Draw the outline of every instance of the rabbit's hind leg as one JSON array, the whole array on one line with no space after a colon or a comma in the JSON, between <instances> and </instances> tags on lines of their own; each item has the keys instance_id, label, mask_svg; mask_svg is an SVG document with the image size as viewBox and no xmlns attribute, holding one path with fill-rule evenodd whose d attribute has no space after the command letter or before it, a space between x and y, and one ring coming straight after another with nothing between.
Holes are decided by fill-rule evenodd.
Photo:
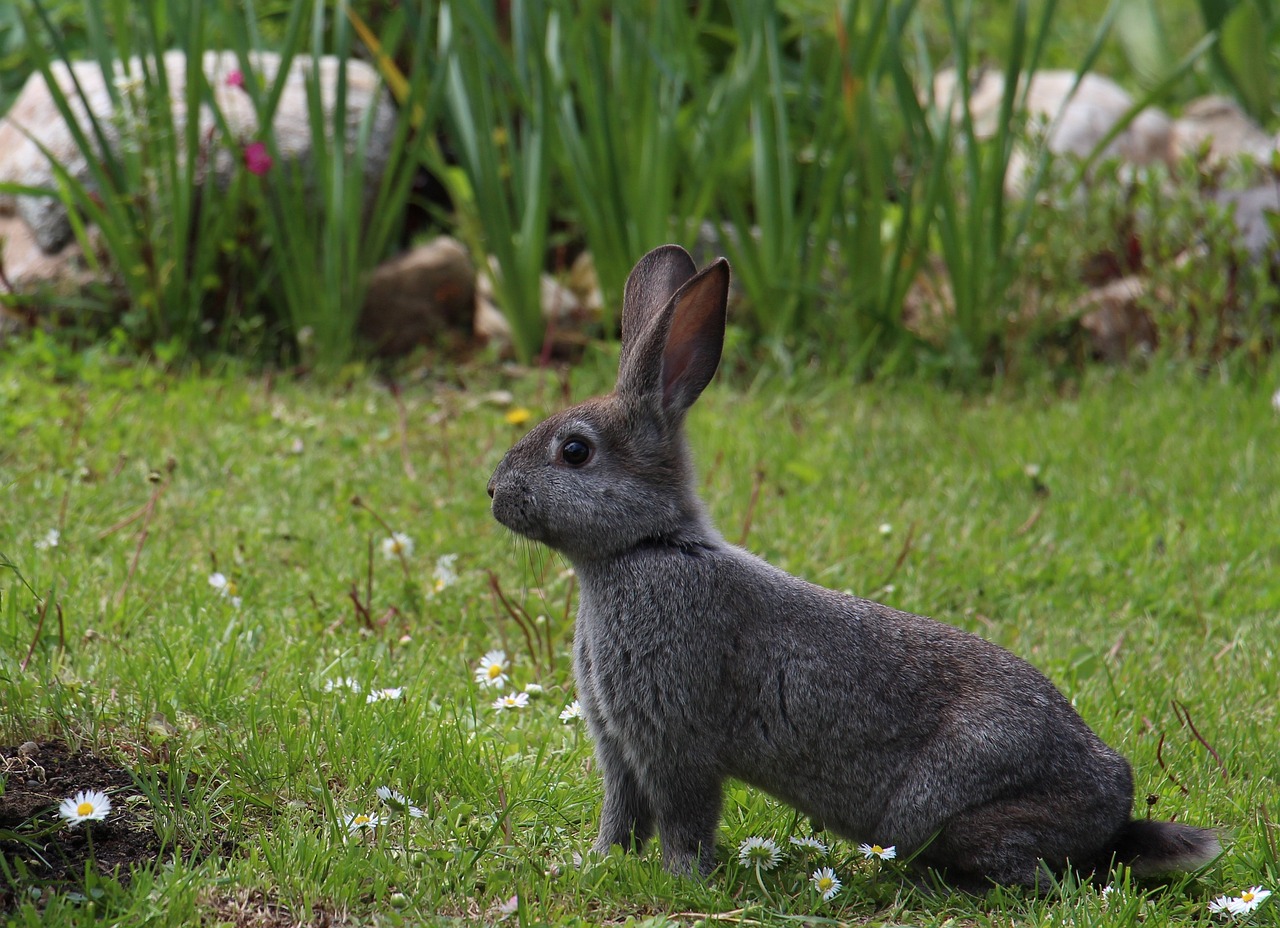
<instances>
[{"instance_id":1,"label":"rabbit's hind leg","mask_svg":"<svg viewBox=\"0 0 1280 928\"><path fill-rule=\"evenodd\" d=\"M629 851L639 851L654 832L655 820L652 805L642 788L636 775L627 762L620 747L606 736L596 740L596 756L602 770L604 785L604 798L599 834L593 847L597 851L606 854L611 846L618 845Z\"/></svg>"},{"instance_id":2,"label":"rabbit's hind leg","mask_svg":"<svg viewBox=\"0 0 1280 928\"><path fill-rule=\"evenodd\" d=\"M944 870L948 881L971 892L974 886L991 885L1021 886L1045 893L1054 883L1053 873L1064 867L1063 848L1072 838L1046 807L1029 801L996 801L958 814L948 821L919 856L920 862Z\"/></svg>"}]
</instances>

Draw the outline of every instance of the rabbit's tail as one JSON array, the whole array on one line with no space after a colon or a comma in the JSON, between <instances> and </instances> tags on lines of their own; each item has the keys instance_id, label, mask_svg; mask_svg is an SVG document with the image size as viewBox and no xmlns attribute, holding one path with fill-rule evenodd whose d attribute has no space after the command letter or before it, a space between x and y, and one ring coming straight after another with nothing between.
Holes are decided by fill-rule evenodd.
<instances>
[{"instance_id":1,"label":"rabbit's tail","mask_svg":"<svg viewBox=\"0 0 1280 928\"><path fill-rule=\"evenodd\" d=\"M1113 845L1115 861L1128 865L1136 876L1154 875L1177 871L1193 871L1209 863L1221 853L1222 848L1219 834L1215 829L1201 828L1173 822L1136 819L1128 822L1117 835Z\"/></svg>"}]
</instances>

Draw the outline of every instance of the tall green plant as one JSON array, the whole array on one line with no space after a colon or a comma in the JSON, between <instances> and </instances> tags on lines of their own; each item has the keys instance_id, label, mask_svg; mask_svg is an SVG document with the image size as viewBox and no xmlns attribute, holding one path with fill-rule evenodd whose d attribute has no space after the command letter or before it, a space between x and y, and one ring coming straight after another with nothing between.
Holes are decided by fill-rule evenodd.
<instances>
[{"instance_id":1,"label":"tall green plant","mask_svg":"<svg viewBox=\"0 0 1280 928\"><path fill-rule=\"evenodd\" d=\"M571 212L594 259L607 308L619 305L626 276L637 257L666 240L690 241L707 210L720 170L716 159L694 157L701 116L707 105L709 84L698 43L707 28L708 5L692 10L677 4L656 4L650 16L624 15L602 0L582 4L559 0L550 11L545 53L554 87L555 129L553 140L559 174L564 180Z\"/></svg>"},{"instance_id":2,"label":"tall green plant","mask_svg":"<svg viewBox=\"0 0 1280 928\"><path fill-rule=\"evenodd\" d=\"M782 20L772 3L737 0L729 5L739 43L726 78L726 97L743 99L747 114L748 202L728 183L716 204L725 214L723 242L752 311L754 324L771 344L781 349L797 334L813 332L824 288L824 274L831 270L831 248L839 215L840 194L852 153L841 117L841 68L837 55L822 54L822 45L803 36L784 37ZM799 51L796 60L789 59L785 48L793 37ZM732 160L738 154L730 149L718 156ZM796 114L803 114L803 121L797 126Z\"/></svg>"},{"instance_id":3,"label":"tall green plant","mask_svg":"<svg viewBox=\"0 0 1280 928\"><path fill-rule=\"evenodd\" d=\"M261 132L270 157L269 180L260 187L261 216L277 287L278 312L305 355L330 368L350 358L356 343L356 330L371 269L385 257L400 228L408 193L421 153L412 143L412 130L431 131L435 117L430 88L436 76L430 63L434 18L410 10L407 33L413 58L383 166L371 193L368 188L370 145L377 109L373 106L361 113L354 132L348 131L349 68L336 67L332 91L324 89L320 67L305 67L310 151L305 161L288 157L273 131ZM310 39L305 41L306 3L294 1L284 28L278 69L272 81L261 83L254 74L252 51L263 47L252 0L245 0L246 14L232 30L247 91L253 99L260 127L271 127L297 54L306 47L314 63L331 50L338 62L348 62L352 53L352 28L345 0L338 0L330 17L327 0L315 0L310 13Z\"/></svg>"},{"instance_id":4,"label":"tall green plant","mask_svg":"<svg viewBox=\"0 0 1280 928\"><path fill-rule=\"evenodd\" d=\"M1025 140L1025 101L1030 75L1036 72L1054 16L1056 0L1043 3L1033 23L1029 0L1017 0L1014 6L1014 24L1003 73L1004 86L992 136L984 139L976 129L969 104L972 94L970 75L974 64L967 39L974 14L971 0L958 7L956 0L945 0L944 8L951 34L955 37L954 64L957 75L960 119L954 123L945 100L935 114L934 130L926 138L929 175L926 204L932 212L935 232L954 298L954 314L949 330L945 361L954 378L969 380L991 364L1001 345L1008 310L1005 299L1018 268L1020 249L1026 247L1025 232L1048 157L1047 149L1042 148L1015 201L1006 184L1016 145ZM1093 50L1077 71L1077 79L1087 70L1105 34L1105 23Z\"/></svg>"},{"instance_id":5,"label":"tall green plant","mask_svg":"<svg viewBox=\"0 0 1280 928\"><path fill-rule=\"evenodd\" d=\"M927 132L927 117L917 99L915 83L901 53L907 42L916 0L848 0L837 13L836 32L841 69L842 126L853 162L841 192L842 209L838 240L845 283L839 335L850 351L847 358L855 373L864 374L885 365L901 365L912 341L906 329L904 308L907 294L925 252L931 216L917 205L925 186L925 172L898 170L903 151L921 150L919 139Z\"/></svg>"},{"instance_id":6,"label":"tall green plant","mask_svg":"<svg viewBox=\"0 0 1280 928\"><path fill-rule=\"evenodd\" d=\"M1211 55L1219 75L1229 84L1238 100L1255 119L1269 123L1274 116L1278 85L1277 66L1280 62L1280 7L1272 0L1198 0L1204 26L1219 37Z\"/></svg>"},{"instance_id":7,"label":"tall green plant","mask_svg":"<svg viewBox=\"0 0 1280 928\"><path fill-rule=\"evenodd\" d=\"M87 164L88 177L75 176L50 156L59 187L47 194L61 198L74 231L90 260L95 251L85 224L96 225L110 260L110 269L128 307L123 317L126 328L140 341L190 344L202 334L208 294L218 289L229 270L224 256L233 248L244 190L238 182L219 192L202 183L206 167L198 119L175 120L175 106L192 115L211 102L199 57L207 37L203 4L183 5L167 11L152 3L136 5L120 0L104 4L86 0L83 7L91 51L114 114L105 118L90 107L70 53L42 0L32 0L22 8L27 34L42 34L54 49L51 56L41 43L33 43L32 53L52 99ZM173 87L163 54L173 38L189 51L181 88ZM69 92L55 76L55 61L59 71L69 76Z\"/></svg>"},{"instance_id":8,"label":"tall green plant","mask_svg":"<svg viewBox=\"0 0 1280 928\"><path fill-rule=\"evenodd\" d=\"M494 8L482 0L447 0L439 8L438 35L441 59L446 60L445 110L461 174L436 155L431 166L448 183L464 236L476 255L492 254L495 260L494 289L510 323L515 351L526 361L536 357L544 345L545 327L541 303L541 276L547 247L551 204L551 87L545 55L548 8L542 0L513 0L509 7L510 51L498 34Z\"/></svg>"},{"instance_id":9,"label":"tall green plant","mask_svg":"<svg viewBox=\"0 0 1280 928\"><path fill-rule=\"evenodd\" d=\"M24 13L27 30L43 29L53 54L37 45L32 54L87 166L88 177L76 176L52 160L60 196L90 261L95 253L88 226L98 228L109 271L122 293L124 327L142 344L169 343L174 354L228 342L238 319L267 317L323 364L337 364L352 355L369 270L386 254L398 228L419 154L409 140L413 119L429 127L435 115L429 109L431 16L413 16L414 65L406 99L373 194L366 195L366 165L375 109L364 111L354 134L347 126L348 73L336 67L330 107L323 106L320 68L305 68L309 144L306 158L282 150L272 123L297 54L307 49L314 59L332 50L344 62L352 52L344 0L330 18L323 0L292 0L281 39L279 67L270 82L257 72L251 52L264 49L252 0L219 16L204 4L86 0L84 6L91 56L111 101L112 116L93 113L72 58L42 0L31 0ZM241 88L253 101L260 137L254 142L234 137L205 72L204 53L229 41L239 53ZM164 55L173 43L186 54L178 82ZM55 71L71 74L70 91L58 84ZM226 179L220 179L219 164L234 163Z\"/></svg>"}]
</instances>

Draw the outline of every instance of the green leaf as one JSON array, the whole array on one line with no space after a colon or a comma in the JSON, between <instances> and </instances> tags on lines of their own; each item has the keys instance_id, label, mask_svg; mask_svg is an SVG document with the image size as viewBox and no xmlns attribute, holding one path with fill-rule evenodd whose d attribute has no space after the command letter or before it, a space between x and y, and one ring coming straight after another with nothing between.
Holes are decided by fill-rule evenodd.
<instances>
[{"instance_id":1,"label":"green leaf","mask_svg":"<svg viewBox=\"0 0 1280 928\"><path fill-rule=\"evenodd\" d=\"M1229 13L1221 23L1219 45L1220 55L1237 94L1249 113L1258 119L1269 119L1274 95L1273 87L1274 79L1268 40L1269 24L1258 3L1253 0L1243 0Z\"/></svg>"}]
</instances>

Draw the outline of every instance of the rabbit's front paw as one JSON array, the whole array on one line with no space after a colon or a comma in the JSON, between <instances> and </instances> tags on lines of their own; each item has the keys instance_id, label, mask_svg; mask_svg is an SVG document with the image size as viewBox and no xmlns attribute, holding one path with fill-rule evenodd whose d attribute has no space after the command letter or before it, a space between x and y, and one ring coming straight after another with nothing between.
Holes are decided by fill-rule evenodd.
<instances>
[{"instance_id":1,"label":"rabbit's front paw","mask_svg":"<svg viewBox=\"0 0 1280 928\"><path fill-rule=\"evenodd\" d=\"M716 866L714 847L710 844L697 846L693 850L663 847L663 863L666 870L676 876L707 878Z\"/></svg>"}]
</instances>

